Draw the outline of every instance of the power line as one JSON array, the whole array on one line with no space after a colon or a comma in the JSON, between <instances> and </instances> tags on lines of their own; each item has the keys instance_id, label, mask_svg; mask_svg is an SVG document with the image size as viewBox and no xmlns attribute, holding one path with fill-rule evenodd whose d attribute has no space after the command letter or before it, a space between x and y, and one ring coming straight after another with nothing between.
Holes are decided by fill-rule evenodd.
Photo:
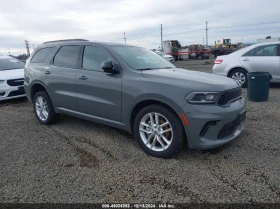
<instances>
[{"instance_id":1,"label":"power line","mask_svg":"<svg viewBox=\"0 0 280 209\"><path fill-rule=\"evenodd\" d=\"M216 27L212 27L208 28L208 22L205 24L207 24L206 29L199 29L192 30L179 32L171 33L164 34L165 36L181 34L196 32L200 31L204 31L206 30L206 44L208 44L208 30L216 29L231 28L241 27L252 26L268 24L271 24L280 23L280 21L275 21L271 22L267 22L251 24L242 25L228 26ZM141 34L145 34L149 33L149 32L134 34L136 35L128 36L134 40L146 38L148 38L162 36L162 31L160 35L154 35L146 36L136 37ZM115 39L113 40L109 40L112 41L118 41L122 39ZM255 30L253 29L247 29L247 31L250 30ZM216 32L218 31L214 31L212 32ZM161 26L162 27L162 23ZM160 29L162 30L162 28ZM109 36L111 36L110 34ZM126 40L125 41L126 43Z\"/></svg>"},{"instance_id":2,"label":"power line","mask_svg":"<svg viewBox=\"0 0 280 209\"><path fill-rule=\"evenodd\" d=\"M266 28L253 28L249 29L235 30L224 31L218 30L212 30L212 32L220 33L233 32L244 32L256 30L261 30L262 31L268 29L279 29L279 27L268 27Z\"/></svg>"},{"instance_id":3,"label":"power line","mask_svg":"<svg viewBox=\"0 0 280 209\"><path fill-rule=\"evenodd\" d=\"M262 23L250 24L244 25L230 26L218 27L214 27L208 29L213 29L228 28L240 27L251 26L258 25L269 24L280 23L280 21L276 21L272 22L268 22Z\"/></svg>"},{"instance_id":4,"label":"power line","mask_svg":"<svg viewBox=\"0 0 280 209\"><path fill-rule=\"evenodd\" d=\"M165 28L176 28L178 26L182 27L183 26L190 26L190 24L175 24L177 25L172 24L174 25L165 25ZM266 24L279 23L280 21L274 21L270 22L256 23L249 24L249 26L251 25ZM235 26L221 26L224 27L239 27L244 26L242 25L239 25ZM196 26L198 25L196 24L191 24ZM247 25L243 25L245 26L247 26ZM275 17L274 19L276 19Z\"/></svg>"}]
</instances>

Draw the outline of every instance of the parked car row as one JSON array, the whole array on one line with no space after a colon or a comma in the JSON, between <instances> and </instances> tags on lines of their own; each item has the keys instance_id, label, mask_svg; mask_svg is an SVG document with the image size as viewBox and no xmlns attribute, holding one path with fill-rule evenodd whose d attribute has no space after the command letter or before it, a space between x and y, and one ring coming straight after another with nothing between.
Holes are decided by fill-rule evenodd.
<instances>
[{"instance_id":1,"label":"parked car row","mask_svg":"<svg viewBox=\"0 0 280 209\"><path fill-rule=\"evenodd\" d=\"M207 149L214 148L233 140L243 131L246 112L245 100L241 95L241 86L246 86L247 82L246 76L248 72L264 71L270 72L273 78L272 82L280 82L280 43L263 43L244 48L225 56L218 56L213 67L213 74L202 73L178 68L173 65L174 58L159 51L153 52L144 48L121 44L92 42L85 40L62 40L44 43L36 48L25 65L21 61L9 56L0 56L0 100L22 97L26 94L29 100L33 104L35 116L43 124L51 124L55 122L59 114L66 114L118 128L134 134L140 146L146 153L158 157L171 157L180 151L186 143L189 148L200 149Z\"/></svg>"}]
</instances>

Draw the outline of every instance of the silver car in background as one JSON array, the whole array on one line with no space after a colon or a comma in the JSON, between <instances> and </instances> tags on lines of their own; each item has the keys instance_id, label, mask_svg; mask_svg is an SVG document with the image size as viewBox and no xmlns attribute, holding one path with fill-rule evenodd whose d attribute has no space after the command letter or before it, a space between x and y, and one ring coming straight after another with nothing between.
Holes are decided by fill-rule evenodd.
<instances>
[{"instance_id":1,"label":"silver car in background","mask_svg":"<svg viewBox=\"0 0 280 209\"><path fill-rule=\"evenodd\" d=\"M17 59L13 57L9 56L0 56L0 101L18 98L21 97L25 97L25 93L23 85L24 83L24 63L21 62Z\"/></svg>"},{"instance_id":2,"label":"silver car in background","mask_svg":"<svg viewBox=\"0 0 280 209\"><path fill-rule=\"evenodd\" d=\"M161 51L155 51L155 53L156 53L164 58L170 62L174 62L174 57L170 55L168 55Z\"/></svg>"},{"instance_id":3,"label":"silver car in background","mask_svg":"<svg viewBox=\"0 0 280 209\"><path fill-rule=\"evenodd\" d=\"M215 61L215 65L213 67L213 73L220 75L226 76L239 81L242 86L247 86L247 72L269 72L272 76L271 82L280 82L280 42L271 42L269 43L263 43L252 45L225 56L218 56Z\"/></svg>"}]
</instances>

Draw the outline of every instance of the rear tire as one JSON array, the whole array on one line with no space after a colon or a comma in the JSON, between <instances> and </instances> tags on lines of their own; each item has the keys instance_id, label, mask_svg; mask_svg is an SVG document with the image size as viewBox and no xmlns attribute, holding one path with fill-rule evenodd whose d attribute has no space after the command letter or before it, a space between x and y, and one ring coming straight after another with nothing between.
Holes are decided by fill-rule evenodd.
<instances>
[{"instance_id":1,"label":"rear tire","mask_svg":"<svg viewBox=\"0 0 280 209\"><path fill-rule=\"evenodd\" d=\"M175 156L183 147L185 140L185 134L183 126L180 120L174 112L168 108L164 106L158 105L149 105L142 109L137 115L135 119L134 127L134 131L135 137L140 147L148 154L156 157L163 158L169 158Z\"/></svg>"},{"instance_id":2,"label":"rear tire","mask_svg":"<svg viewBox=\"0 0 280 209\"><path fill-rule=\"evenodd\" d=\"M242 86L243 87L247 87L247 82L248 84L247 77L247 71L241 68L237 68L239 69L234 70L230 73L228 77L229 77L235 80L238 80Z\"/></svg>"},{"instance_id":3,"label":"rear tire","mask_svg":"<svg viewBox=\"0 0 280 209\"><path fill-rule=\"evenodd\" d=\"M219 52L215 52L214 55L215 59L216 58L221 54Z\"/></svg>"},{"instance_id":4,"label":"rear tire","mask_svg":"<svg viewBox=\"0 0 280 209\"><path fill-rule=\"evenodd\" d=\"M52 103L46 91L41 91L37 93L36 93L33 99L33 106L35 114L35 115L41 124L47 125L55 123L59 117L59 114L55 113Z\"/></svg>"}]
</instances>

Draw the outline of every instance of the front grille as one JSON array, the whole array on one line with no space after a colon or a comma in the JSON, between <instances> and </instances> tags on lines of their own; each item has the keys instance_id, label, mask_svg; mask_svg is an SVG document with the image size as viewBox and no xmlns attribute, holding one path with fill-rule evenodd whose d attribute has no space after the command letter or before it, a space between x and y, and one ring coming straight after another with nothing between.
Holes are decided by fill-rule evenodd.
<instances>
[{"instance_id":1,"label":"front grille","mask_svg":"<svg viewBox=\"0 0 280 209\"><path fill-rule=\"evenodd\" d=\"M241 87L237 87L239 88L235 88L233 89L227 90L221 93L221 95L218 101L218 105L221 105L222 106L227 104L232 100L239 98L242 94L242 92Z\"/></svg>"},{"instance_id":2,"label":"front grille","mask_svg":"<svg viewBox=\"0 0 280 209\"><path fill-rule=\"evenodd\" d=\"M17 96L22 95L26 94L25 93L24 91L15 90L15 91L10 92L8 96L9 97Z\"/></svg>"},{"instance_id":3,"label":"front grille","mask_svg":"<svg viewBox=\"0 0 280 209\"><path fill-rule=\"evenodd\" d=\"M242 114L239 114L237 118L232 122L223 126L223 127L220 131L218 135L218 139L221 139L226 137L234 133L234 132L240 124L244 121L246 116L246 112Z\"/></svg>"},{"instance_id":4,"label":"front grille","mask_svg":"<svg viewBox=\"0 0 280 209\"><path fill-rule=\"evenodd\" d=\"M24 78L19 78L21 79L15 79L7 80L7 84L10 86L22 86L24 83Z\"/></svg>"},{"instance_id":5,"label":"front grille","mask_svg":"<svg viewBox=\"0 0 280 209\"><path fill-rule=\"evenodd\" d=\"M231 127L224 128L220 131L218 135L218 139L221 139L226 137L230 135L235 131L236 127L234 126L229 126Z\"/></svg>"}]
</instances>

